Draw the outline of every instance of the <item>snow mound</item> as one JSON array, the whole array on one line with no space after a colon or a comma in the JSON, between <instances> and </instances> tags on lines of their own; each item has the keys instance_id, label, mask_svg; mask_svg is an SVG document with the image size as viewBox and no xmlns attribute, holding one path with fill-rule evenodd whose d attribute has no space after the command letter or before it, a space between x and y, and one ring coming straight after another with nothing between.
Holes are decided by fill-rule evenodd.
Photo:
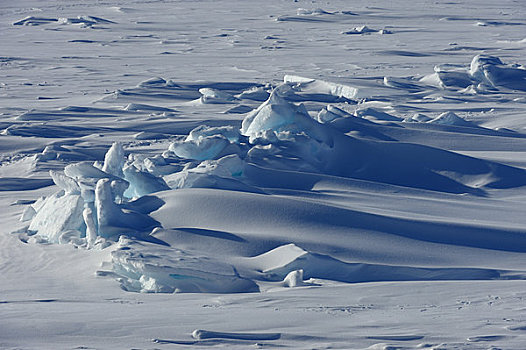
<instances>
[{"instance_id":1,"label":"snow mound","mask_svg":"<svg viewBox=\"0 0 526 350\"><path fill-rule=\"evenodd\" d=\"M427 123L442 125L460 126L467 127L471 127L475 126L471 123L458 116L458 115L453 112L444 112L437 117L431 120L427 121ZM424 118L418 118L421 119L426 119Z\"/></svg>"}]
</instances>

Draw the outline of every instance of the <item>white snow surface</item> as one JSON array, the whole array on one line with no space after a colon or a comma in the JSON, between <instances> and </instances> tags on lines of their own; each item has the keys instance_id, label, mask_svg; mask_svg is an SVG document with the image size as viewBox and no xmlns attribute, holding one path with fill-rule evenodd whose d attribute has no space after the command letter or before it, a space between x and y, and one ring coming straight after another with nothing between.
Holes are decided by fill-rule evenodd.
<instances>
[{"instance_id":1,"label":"white snow surface","mask_svg":"<svg viewBox=\"0 0 526 350\"><path fill-rule=\"evenodd\" d=\"M518 1L341 1L128 1L0 1L0 223L0 349L170 349L174 348L423 349L523 349L526 342L526 48L524 36L526 8Z\"/></svg>"}]
</instances>

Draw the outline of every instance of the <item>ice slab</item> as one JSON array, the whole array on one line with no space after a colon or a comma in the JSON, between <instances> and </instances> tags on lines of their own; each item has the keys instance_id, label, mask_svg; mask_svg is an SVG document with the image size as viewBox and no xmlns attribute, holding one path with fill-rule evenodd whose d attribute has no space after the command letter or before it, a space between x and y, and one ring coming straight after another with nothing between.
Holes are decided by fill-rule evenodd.
<instances>
[{"instance_id":1,"label":"ice slab","mask_svg":"<svg viewBox=\"0 0 526 350\"><path fill-rule=\"evenodd\" d=\"M84 231L83 225L82 214L84 207L84 201L80 195L76 194L66 194L62 191L45 198L42 206L33 217L29 227L29 231L35 232L42 237L46 238L50 242L55 243L59 243L59 238L62 233L68 230L73 230Z\"/></svg>"}]
</instances>

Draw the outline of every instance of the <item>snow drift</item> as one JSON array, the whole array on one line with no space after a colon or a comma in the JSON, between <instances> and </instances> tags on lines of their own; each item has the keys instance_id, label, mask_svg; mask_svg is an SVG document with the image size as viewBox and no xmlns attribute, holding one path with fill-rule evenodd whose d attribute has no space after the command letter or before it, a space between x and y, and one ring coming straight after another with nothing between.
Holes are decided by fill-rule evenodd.
<instances>
[{"instance_id":1,"label":"snow drift","mask_svg":"<svg viewBox=\"0 0 526 350\"><path fill-rule=\"evenodd\" d=\"M114 143L105 155L103 163L83 162L67 165L63 172L51 171L50 175L60 191L30 206L22 218L29 223L28 233L50 243L71 243L78 247L105 248L113 240L112 271L100 271L101 275L117 276L124 290L139 292L204 292L225 293L258 291L262 282L290 286L313 285L303 281L314 278L350 282L402 280L492 279L508 273L503 269L471 267L469 261L451 265L436 255L438 265L429 267L423 259L414 266L407 266L407 260L393 257L387 265L383 259L391 254L378 254L379 241L384 251L389 245L407 253L415 240L428 249L437 244L447 244L483 252L489 249L523 253L524 236L518 230L503 234L486 227L464 226L453 227L460 236L439 233L452 228L425 220L400 220L377 214L313 202L297 203L283 198L277 201L268 193L279 189L311 191L323 184L359 181L440 193L484 196L487 190L526 186L525 170L428 146L398 141L382 132L379 126L386 122L402 122L402 119L372 107L359 108L352 114L334 105L325 105L316 113L311 113L301 101L313 100L317 103L351 101L356 98L359 90L349 86L288 75L258 107L247 113L238 129L231 125L219 126L198 125L185 136L176 138L162 154L148 157L131 154L127 157L121 143ZM469 73L454 73L469 82L510 87L515 86L506 78L508 68L492 57L476 56ZM421 121L438 126L477 128L451 111L433 118L415 116L405 121ZM231 103L236 99L233 94L210 88L199 88L202 105ZM264 91L252 88L236 97L260 99ZM150 80L140 86L179 86L162 80ZM371 246L358 239L358 233L378 236ZM433 78L425 78L424 83L438 78L443 86L453 86L438 71ZM480 241L473 235L476 230L485 237ZM392 245L393 236L402 241ZM419 254L409 253L414 262Z\"/></svg>"}]
</instances>

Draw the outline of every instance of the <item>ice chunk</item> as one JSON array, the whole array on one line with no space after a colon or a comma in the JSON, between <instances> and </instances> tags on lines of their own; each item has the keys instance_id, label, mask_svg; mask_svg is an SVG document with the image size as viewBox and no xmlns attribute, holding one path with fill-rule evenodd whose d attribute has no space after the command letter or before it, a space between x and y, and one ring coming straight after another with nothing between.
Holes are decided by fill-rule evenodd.
<instances>
[{"instance_id":1,"label":"ice chunk","mask_svg":"<svg viewBox=\"0 0 526 350\"><path fill-rule=\"evenodd\" d=\"M125 159L123 145L119 142L115 142L107 152L105 156L104 163L102 170L107 173L111 174L117 177L123 178L124 177L122 169L124 165Z\"/></svg>"},{"instance_id":2,"label":"ice chunk","mask_svg":"<svg viewBox=\"0 0 526 350\"><path fill-rule=\"evenodd\" d=\"M242 135L249 136L251 144L263 134L268 131L273 131L278 132L285 131L305 133L317 140L330 143L330 139L329 135L319 128L321 125L312 119L303 105L297 106L286 101L281 94L281 87L277 87L272 93L268 100L263 103L255 110L247 115L243 121L241 131Z\"/></svg>"},{"instance_id":3,"label":"ice chunk","mask_svg":"<svg viewBox=\"0 0 526 350\"><path fill-rule=\"evenodd\" d=\"M465 89L460 92L474 94L483 93L501 88L504 88L521 91L526 91L526 69L521 66L504 64L498 57L486 55L476 55L472 60L469 69L452 65L448 65L434 66L435 73L425 76L419 80L423 83L444 89L447 88L458 88Z\"/></svg>"},{"instance_id":4,"label":"ice chunk","mask_svg":"<svg viewBox=\"0 0 526 350\"><path fill-rule=\"evenodd\" d=\"M84 222L86 226L86 239L88 247L88 248L92 248L94 246L96 238L97 238L97 230L94 217L93 216L93 211L91 208L87 207L83 210L82 216L83 215Z\"/></svg>"},{"instance_id":5,"label":"ice chunk","mask_svg":"<svg viewBox=\"0 0 526 350\"><path fill-rule=\"evenodd\" d=\"M42 208L45 203L46 197L42 196L41 196L31 205L35 210L37 212Z\"/></svg>"},{"instance_id":6,"label":"ice chunk","mask_svg":"<svg viewBox=\"0 0 526 350\"><path fill-rule=\"evenodd\" d=\"M217 160L206 160L202 162L196 167L182 170L183 171L165 176L165 179L169 187L173 189L197 187L204 188L219 188L244 191L251 191L260 192L260 190L251 187L231 178L239 178L243 174L245 163L241 160L237 154L232 154L221 158Z\"/></svg>"},{"instance_id":7,"label":"ice chunk","mask_svg":"<svg viewBox=\"0 0 526 350\"><path fill-rule=\"evenodd\" d=\"M329 95L338 98L342 98L350 100L358 97L359 90L351 86L329 82L321 80L313 79L291 75L284 75L284 82L290 84L295 84L295 89L315 95L315 94L322 95Z\"/></svg>"},{"instance_id":8,"label":"ice chunk","mask_svg":"<svg viewBox=\"0 0 526 350\"><path fill-rule=\"evenodd\" d=\"M34 208L30 205L31 206L27 206L24 210L21 217L20 216L20 221L23 222L31 220L36 214L36 212Z\"/></svg>"},{"instance_id":9,"label":"ice chunk","mask_svg":"<svg viewBox=\"0 0 526 350\"><path fill-rule=\"evenodd\" d=\"M259 132L271 130L279 131L284 126L294 123L298 108L284 100L279 93L279 88L274 90L267 101L262 104L255 110L247 115L242 124L241 133L246 136L252 136Z\"/></svg>"},{"instance_id":10,"label":"ice chunk","mask_svg":"<svg viewBox=\"0 0 526 350\"><path fill-rule=\"evenodd\" d=\"M205 257L170 247L164 248L135 240L125 239L121 236L118 243L121 248L112 252L112 261L114 274L121 276L120 280L122 288L129 291L140 292L193 293L197 292L222 293L256 292L260 288L251 280L240 277L232 266L212 256Z\"/></svg>"},{"instance_id":11,"label":"ice chunk","mask_svg":"<svg viewBox=\"0 0 526 350\"><path fill-rule=\"evenodd\" d=\"M231 142L236 142L239 140L240 134L238 129L232 126L212 127L205 125L201 125L190 131L190 132L185 141L195 141L202 137L206 137L218 135L221 135L228 139Z\"/></svg>"},{"instance_id":12,"label":"ice chunk","mask_svg":"<svg viewBox=\"0 0 526 350\"><path fill-rule=\"evenodd\" d=\"M170 174L181 170L183 166L179 165L169 164L166 159L166 158L160 155L158 155L151 157L139 157L134 159L132 164L138 169L149 173L153 175L158 176Z\"/></svg>"},{"instance_id":13,"label":"ice chunk","mask_svg":"<svg viewBox=\"0 0 526 350\"><path fill-rule=\"evenodd\" d=\"M38 211L31 222L28 230L37 232L41 236L54 243L58 243L60 235L65 231L70 230L77 230L82 231L83 224L82 213L84 205L84 201L80 195L74 194L66 194L62 191L46 198L42 207Z\"/></svg>"},{"instance_id":14,"label":"ice chunk","mask_svg":"<svg viewBox=\"0 0 526 350\"><path fill-rule=\"evenodd\" d=\"M44 149L40 155L38 156L38 160L41 161L46 161L56 159L58 155L57 151L59 150L63 151L65 150L61 147L57 145L49 145L44 148Z\"/></svg>"},{"instance_id":15,"label":"ice chunk","mask_svg":"<svg viewBox=\"0 0 526 350\"><path fill-rule=\"evenodd\" d=\"M461 68L455 66L447 65L443 65L441 66L435 66L434 69L435 73L425 76L419 80L422 83L442 89L451 88L465 88L473 84L473 80L471 76L463 67Z\"/></svg>"},{"instance_id":16,"label":"ice chunk","mask_svg":"<svg viewBox=\"0 0 526 350\"><path fill-rule=\"evenodd\" d=\"M124 193L126 197L131 198L140 197L152 193L156 192L170 189L163 179L159 177L153 175L149 173L138 170L135 166L131 165L124 168L124 173L125 179L129 182L130 186Z\"/></svg>"},{"instance_id":17,"label":"ice chunk","mask_svg":"<svg viewBox=\"0 0 526 350\"><path fill-rule=\"evenodd\" d=\"M94 202L95 198L94 183L87 183L79 180L78 184L80 188L80 192L82 197L86 203L89 203Z\"/></svg>"},{"instance_id":18,"label":"ice chunk","mask_svg":"<svg viewBox=\"0 0 526 350\"><path fill-rule=\"evenodd\" d=\"M55 184L59 187L64 190L66 194L80 194L80 188L76 181L72 178L59 172L52 170L49 171L49 172Z\"/></svg>"},{"instance_id":19,"label":"ice chunk","mask_svg":"<svg viewBox=\"0 0 526 350\"><path fill-rule=\"evenodd\" d=\"M350 117L351 115L345 111L339 108L332 105L328 105L322 109L318 114L316 118L317 121L321 123L327 123L338 118Z\"/></svg>"},{"instance_id":20,"label":"ice chunk","mask_svg":"<svg viewBox=\"0 0 526 350\"><path fill-rule=\"evenodd\" d=\"M231 191L236 191L256 193L265 193L258 188L248 185L237 179L233 178L226 178L211 174L183 171L178 173L172 174L165 177L167 183L172 189L191 188L208 188L221 189Z\"/></svg>"},{"instance_id":21,"label":"ice chunk","mask_svg":"<svg viewBox=\"0 0 526 350\"><path fill-rule=\"evenodd\" d=\"M200 99L201 102L207 104L215 103L218 104L225 103L229 103L235 100L235 98L231 95L223 91L218 90L210 88L202 88L198 90L202 95Z\"/></svg>"},{"instance_id":22,"label":"ice chunk","mask_svg":"<svg viewBox=\"0 0 526 350\"><path fill-rule=\"evenodd\" d=\"M213 135L215 136L200 137L196 140L175 141L170 145L169 150L175 153L179 157L187 159L203 160L216 158L230 143L227 138L221 135Z\"/></svg>"},{"instance_id":23,"label":"ice chunk","mask_svg":"<svg viewBox=\"0 0 526 350\"><path fill-rule=\"evenodd\" d=\"M68 165L64 169L64 174L76 180L84 179L85 180L91 179L96 181L102 178L113 178L112 175L93 166L92 162L86 161Z\"/></svg>"},{"instance_id":24,"label":"ice chunk","mask_svg":"<svg viewBox=\"0 0 526 350\"><path fill-rule=\"evenodd\" d=\"M494 86L494 85L491 81L487 75L488 75L490 67L498 65L503 65L503 62L498 57L486 55L476 55L472 60L469 73L470 73L472 77L481 82L484 82Z\"/></svg>"},{"instance_id":25,"label":"ice chunk","mask_svg":"<svg viewBox=\"0 0 526 350\"><path fill-rule=\"evenodd\" d=\"M355 27L348 31L342 32L342 34L348 34L346 35L353 34L360 34L375 33L379 31L368 27L366 25L362 25L364 26Z\"/></svg>"},{"instance_id":26,"label":"ice chunk","mask_svg":"<svg viewBox=\"0 0 526 350\"><path fill-rule=\"evenodd\" d=\"M195 172L206 173L224 177L241 176L243 172L244 167L244 163L242 159L236 154L231 154L223 157L217 160L206 160L199 164L196 168L191 170Z\"/></svg>"},{"instance_id":27,"label":"ice chunk","mask_svg":"<svg viewBox=\"0 0 526 350\"><path fill-rule=\"evenodd\" d=\"M236 96L239 99L246 99L263 102L263 101L267 100L270 95L270 93L263 87L254 87L252 88L244 91L240 94Z\"/></svg>"},{"instance_id":28,"label":"ice chunk","mask_svg":"<svg viewBox=\"0 0 526 350\"><path fill-rule=\"evenodd\" d=\"M116 203L120 203L123 201L124 197L124 192L126 191L130 184L126 181L121 179L115 179L111 181L111 187L114 200Z\"/></svg>"},{"instance_id":29,"label":"ice chunk","mask_svg":"<svg viewBox=\"0 0 526 350\"><path fill-rule=\"evenodd\" d=\"M512 65L506 65L497 57L485 55L478 55L473 58L470 67L470 74L477 80L492 87L502 87L513 90L526 91L526 68Z\"/></svg>"},{"instance_id":30,"label":"ice chunk","mask_svg":"<svg viewBox=\"0 0 526 350\"><path fill-rule=\"evenodd\" d=\"M76 230L67 230L63 232L62 232L59 237L58 239L58 243L63 244L73 243L74 244L78 246L82 246L85 244L85 240L81 238L82 233L80 231Z\"/></svg>"},{"instance_id":31,"label":"ice chunk","mask_svg":"<svg viewBox=\"0 0 526 350\"><path fill-rule=\"evenodd\" d=\"M104 238L114 239L123 234L140 234L146 231L150 231L154 227L159 226L159 223L148 216L140 213L130 212L125 212L113 201L113 197L110 180L108 179L100 179L97 183L95 193L95 202L98 224L98 235Z\"/></svg>"},{"instance_id":32,"label":"ice chunk","mask_svg":"<svg viewBox=\"0 0 526 350\"><path fill-rule=\"evenodd\" d=\"M283 286L291 288L306 285L303 281L303 270L299 270L291 271L285 278L283 282Z\"/></svg>"}]
</instances>

